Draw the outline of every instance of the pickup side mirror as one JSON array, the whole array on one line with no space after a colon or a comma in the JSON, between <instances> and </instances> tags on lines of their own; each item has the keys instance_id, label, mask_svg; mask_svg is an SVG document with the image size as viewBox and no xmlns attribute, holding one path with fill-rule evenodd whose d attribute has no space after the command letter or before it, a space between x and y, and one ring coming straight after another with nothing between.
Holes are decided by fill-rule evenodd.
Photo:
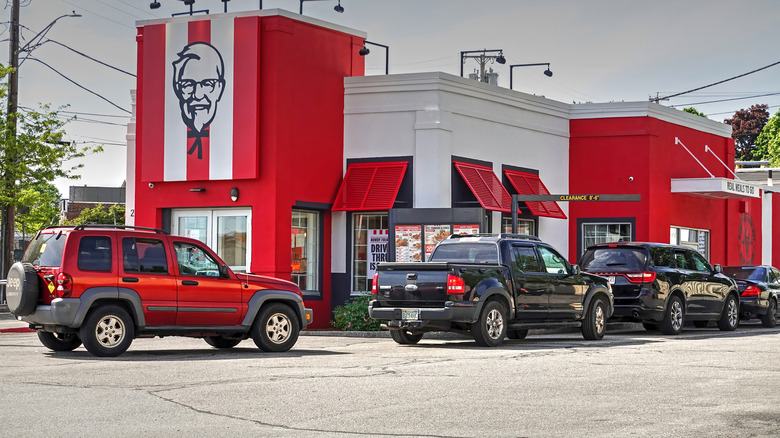
<instances>
[{"instance_id":1,"label":"pickup side mirror","mask_svg":"<svg viewBox=\"0 0 780 438\"><path fill-rule=\"evenodd\" d=\"M718 264L715 264L713 267L716 274L719 274L723 272L723 270L722 265Z\"/></svg>"},{"instance_id":2,"label":"pickup side mirror","mask_svg":"<svg viewBox=\"0 0 780 438\"><path fill-rule=\"evenodd\" d=\"M573 266L572 264L572 275L579 275L581 272L581 270L578 264L574 264Z\"/></svg>"},{"instance_id":3,"label":"pickup side mirror","mask_svg":"<svg viewBox=\"0 0 780 438\"><path fill-rule=\"evenodd\" d=\"M229 278L229 270L226 264L222 264L220 267L219 271L220 273L220 277L225 278Z\"/></svg>"}]
</instances>

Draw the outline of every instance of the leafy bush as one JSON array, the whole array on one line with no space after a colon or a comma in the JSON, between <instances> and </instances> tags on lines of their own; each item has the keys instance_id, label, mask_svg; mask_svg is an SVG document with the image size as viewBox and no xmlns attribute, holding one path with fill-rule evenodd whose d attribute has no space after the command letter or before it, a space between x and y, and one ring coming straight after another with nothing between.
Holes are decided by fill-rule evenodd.
<instances>
[{"instance_id":1,"label":"leafy bush","mask_svg":"<svg viewBox=\"0 0 780 438\"><path fill-rule=\"evenodd\" d=\"M380 325L380 321L369 318L368 309L368 304L372 296L361 296L353 299L340 306L334 307L332 326L337 329L345 331L376 331L381 330Z\"/></svg>"}]
</instances>

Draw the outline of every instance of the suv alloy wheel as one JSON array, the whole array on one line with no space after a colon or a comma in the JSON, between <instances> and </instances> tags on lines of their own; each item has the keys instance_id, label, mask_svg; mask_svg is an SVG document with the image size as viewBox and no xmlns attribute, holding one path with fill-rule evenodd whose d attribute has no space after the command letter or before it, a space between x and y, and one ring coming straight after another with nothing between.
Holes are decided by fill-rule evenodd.
<instances>
[{"instance_id":1,"label":"suv alloy wheel","mask_svg":"<svg viewBox=\"0 0 780 438\"><path fill-rule=\"evenodd\" d=\"M120 355L128 349L134 338L134 323L128 312L119 306L113 305L105 305L92 310L85 320L80 329L80 337L86 349L95 356L104 357L114 357Z\"/></svg>"}]
</instances>

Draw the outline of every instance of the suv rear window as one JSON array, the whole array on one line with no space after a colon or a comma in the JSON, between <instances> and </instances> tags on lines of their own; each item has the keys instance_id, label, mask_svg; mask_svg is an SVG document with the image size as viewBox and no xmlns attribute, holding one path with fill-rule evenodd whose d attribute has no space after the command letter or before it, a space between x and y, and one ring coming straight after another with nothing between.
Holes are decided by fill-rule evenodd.
<instances>
[{"instance_id":1,"label":"suv rear window","mask_svg":"<svg viewBox=\"0 0 780 438\"><path fill-rule=\"evenodd\" d=\"M436 262L455 262L478 263L498 263L498 249L496 245L492 243L457 243L453 244L448 244L438 245L435 249L429 261Z\"/></svg>"},{"instance_id":2,"label":"suv rear window","mask_svg":"<svg viewBox=\"0 0 780 438\"><path fill-rule=\"evenodd\" d=\"M580 265L583 270L594 271L643 271L647 263L647 253L645 249L641 248L625 248L616 247L614 248L602 248L590 249L584 254Z\"/></svg>"},{"instance_id":3,"label":"suv rear window","mask_svg":"<svg viewBox=\"0 0 780 438\"><path fill-rule=\"evenodd\" d=\"M64 247L67 235L63 233L58 232L54 233L39 234L30 244L23 257L22 262L26 263L30 263L37 266L54 267L58 267L61 265Z\"/></svg>"},{"instance_id":4,"label":"suv rear window","mask_svg":"<svg viewBox=\"0 0 780 438\"><path fill-rule=\"evenodd\" d=\"M111 271L112 267L112 249L110 237L104 236L85 236L81 238L79 245L78 269L89 271Z\"/></svg>"}]
</instances>

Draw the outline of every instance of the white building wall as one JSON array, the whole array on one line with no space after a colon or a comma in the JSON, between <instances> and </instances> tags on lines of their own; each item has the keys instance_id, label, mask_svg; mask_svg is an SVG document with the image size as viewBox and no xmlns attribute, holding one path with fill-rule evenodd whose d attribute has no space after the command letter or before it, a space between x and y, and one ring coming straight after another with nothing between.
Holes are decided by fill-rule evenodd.
<instances>
[{"instance_id":1,"label":"white building wall","mask_svg":"<svg viewBox=\"0 0 780 438\"><path fill-rule=\"evenodd\" d=\"M414 208L451 208L451 191L452 155L492 162L495 173L500 180L502 165L536 169L551 193L568 193L569 104L554 101L439 72L345 78L345 159L412 156L414 177ZM539 218L539 237L552 244L564 254L568 253L568 220ZM333 260L346 259L345 243L333 240ZM343 235L343 231L334 229L345 224L343 220L334 218L333 236ZM500 226L500 213L493 215L494 233ZM567 213L569 207L562 202L561 208Z\"/></svg>"}]
</instances>

